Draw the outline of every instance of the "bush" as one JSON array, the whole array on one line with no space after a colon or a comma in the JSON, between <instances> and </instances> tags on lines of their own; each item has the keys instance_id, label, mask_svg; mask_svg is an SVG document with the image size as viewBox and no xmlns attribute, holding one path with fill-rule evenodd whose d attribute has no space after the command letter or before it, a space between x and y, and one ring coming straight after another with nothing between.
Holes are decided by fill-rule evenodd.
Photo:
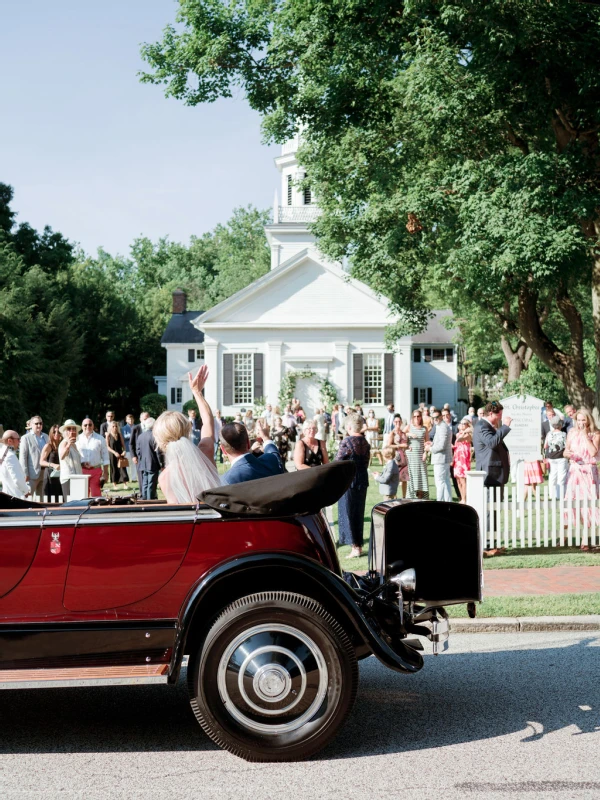
<instances>
[{"instance_id":1,"label":"bush","mask_svg":"<svg viewBox=\"0 0 600 800\"><path fill-rule=\"evenodd\" d=\"M184 415L187 415L188 410L193 409L195 410L198 418L200 418L200 414L199 411L198 406L194 398L192 398L184 403L182 408Z\"/></svg>"},{"instance_id":2,"label":"bush","mask_svg":"<svg viewBox=\"0 0 600 800\"><path fill-rule=\"evenodd\" d=\"M149 412L152 417L157 418L162 413L167 410L167 399L164 395L156 393L150 393L142 397L140 401L141 410Z\"/></svg>"}]
</instances>

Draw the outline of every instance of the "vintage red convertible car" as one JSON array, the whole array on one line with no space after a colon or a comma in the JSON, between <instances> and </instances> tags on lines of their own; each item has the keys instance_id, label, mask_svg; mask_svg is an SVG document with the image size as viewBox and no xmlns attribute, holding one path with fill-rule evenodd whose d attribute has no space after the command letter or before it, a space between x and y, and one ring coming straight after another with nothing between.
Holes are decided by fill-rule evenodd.
<instances>
[{"instance_id":1,"label":"vintage red convertible car","mask_svg":"<svg viewBox=\"0 0 600 800\"><path fill-rule=\"evenodd\" d=\"M272 761L295 760L311 756L333 738L352 708L358 685L358 660L372 654L394 671L411 674L423 667L419 634L431 638L436 653L449 636L445 605L481 600L481 560L477 514L467 506L447 503L395 501L381 503L373 508L369 572L364 576L342 575L328 523L320 509L336 501L352 480L354 465L344 461L309 470L207 491L197 505L177 506L129 500L127 505L114 505L101 498L47 506L0 495L0 689L177 682L184 654L189 656L187 676L192 708L203 729L219 745L248 760Z\"/></svg>"}]
</instances>

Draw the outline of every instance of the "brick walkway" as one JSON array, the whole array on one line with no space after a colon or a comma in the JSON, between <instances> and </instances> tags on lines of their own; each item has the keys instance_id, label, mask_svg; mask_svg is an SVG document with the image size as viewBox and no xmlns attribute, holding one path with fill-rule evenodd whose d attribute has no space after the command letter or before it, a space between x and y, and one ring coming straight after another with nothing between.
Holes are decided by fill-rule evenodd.
<instances>
[{"instance_id":1,"label":"brick walkway","mask_svg":"<svg viewBox=\"0 0 600 800\"><path fill-rule=\"evenodd\" d=\"M526 569L512 569L484 570L484 595L489 596L535 595L573 593L600 592L600 566L584 566L570 567L561 567Z\"/></svg>"}]
</instances>

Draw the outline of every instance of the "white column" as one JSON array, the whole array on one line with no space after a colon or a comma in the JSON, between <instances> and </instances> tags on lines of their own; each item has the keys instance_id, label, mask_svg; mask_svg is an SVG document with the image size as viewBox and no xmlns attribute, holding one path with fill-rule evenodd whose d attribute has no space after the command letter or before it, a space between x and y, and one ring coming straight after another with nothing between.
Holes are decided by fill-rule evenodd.
<instances>
[{"instance_id":1,"label":"white column","mask_svg":"<svg viewBox=\"0 0 600 800\"><path fill-rule=\"evenodd\" d=\"M84 499L88 497L89 493L89 475L71 475L69 483L69 499L71 500Z\"/></svg>"},{"instance_id":2,"label":"white column","mask_svg":"<svg viewBox=\"0 0 600 800\"><path fill-rule=\"evenodd\" d=\"M209 371L209 377L205 389L205 397L213 412L220 407L219 403L222 396L222 377L218 355L218 342L205 337L204 347L205 353L205 363L208 367Z\"/></svg>"},{"instance_id":3,"label":"white column","mask_svg":"<svg viewBox=\"0 0 600 800\"><path fill-rule=\"evenodd\" d=\"M351 402L350 391L350 371L351 367L350 360L350 349L348 341L334 343L334 353L336 361L333 368L331 377L333 382L339 389L338 401L346 404Z\"/></svg>"},{"instance_id":4,"label":"white column","mask_svg":"<svg viewBox=\"0 0 600 800\"><path fill-rule=\"evenodd\" d=\"M395 353L394 358L394 392L395 410L400 413L404 421L409 421L413 406L412 363L412 349L410 343L401 343L399 352Z\"/></svg>"},{"instance_id":5,"label":"white column","mask_svg":"<svg viewBox=\"0 0 600 800\"><path fill-rule=\"evenodd\" d=\"M274 406L279 404L278 398L282 373L282 342L267 342L267 360L264 378L265 382L264 389L266 400Z\"/></svg>"},{"instance_id":6,"label":"white column","mask_svg":"<svg viewBox=\"0 0 600 800\"><path fill-rule=\"evenodd\" d=\"M466 484L467 504L474 508L478 514L480 531L481 549L483 551L487 533L487 525L485 496L486 488L484 484L486 472L473 470L466 473Z\"/></svg>"}]
</instances>

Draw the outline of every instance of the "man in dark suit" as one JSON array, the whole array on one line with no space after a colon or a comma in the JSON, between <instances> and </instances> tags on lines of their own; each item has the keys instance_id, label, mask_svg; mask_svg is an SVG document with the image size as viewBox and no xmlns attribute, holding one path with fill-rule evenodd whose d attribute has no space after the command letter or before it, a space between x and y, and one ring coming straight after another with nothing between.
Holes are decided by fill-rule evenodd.
<instances>
[{"instance_id":1,"label":"man in dark suit","mask_svg":"<svg viewBox=\"0 0 600 800\"><path fill-rule=\"evenodd\" d=\"M157 489L159 472L163 465L163 459L153 435L152 430L155 420L149 416L143 423L143 429L136 439L136 454L138 465L138 474L141 474L142 478L140 482L141 496L144 500L150 500L157 499Z\"/></svg>"},{"instance_id":2,"label":"man in dark suit","mask_svg":"<svg viewBox=\"0 0 600 800\"><path fill-rule=\"evenodd\" d=\"M511 417L502 418L503 407L499 402L495 401L485 405L483 417L473 432L473 443L476 461L476 469L486 473L485 486L502 487L508 482L510 471L509 452L503 440L510 431Z\"/></svg>"},{"instance_id":3,"label":"man in dark suit","mask_svg":"<svg viewBox=\"0 0 600 800\"><path fill-rule=\"evenodd\" d=\"M221 430L220 437L221 447L231 464L230 469L222 477L222 484L233 484L270 476L285 472L277 446L269 439L269 428L257 419L256 426L257 435L263 444L263 455L257 457L251 452L249 439L246 427L240 423L232 423L224 425Z\"/></svg>"}]
</instances>

